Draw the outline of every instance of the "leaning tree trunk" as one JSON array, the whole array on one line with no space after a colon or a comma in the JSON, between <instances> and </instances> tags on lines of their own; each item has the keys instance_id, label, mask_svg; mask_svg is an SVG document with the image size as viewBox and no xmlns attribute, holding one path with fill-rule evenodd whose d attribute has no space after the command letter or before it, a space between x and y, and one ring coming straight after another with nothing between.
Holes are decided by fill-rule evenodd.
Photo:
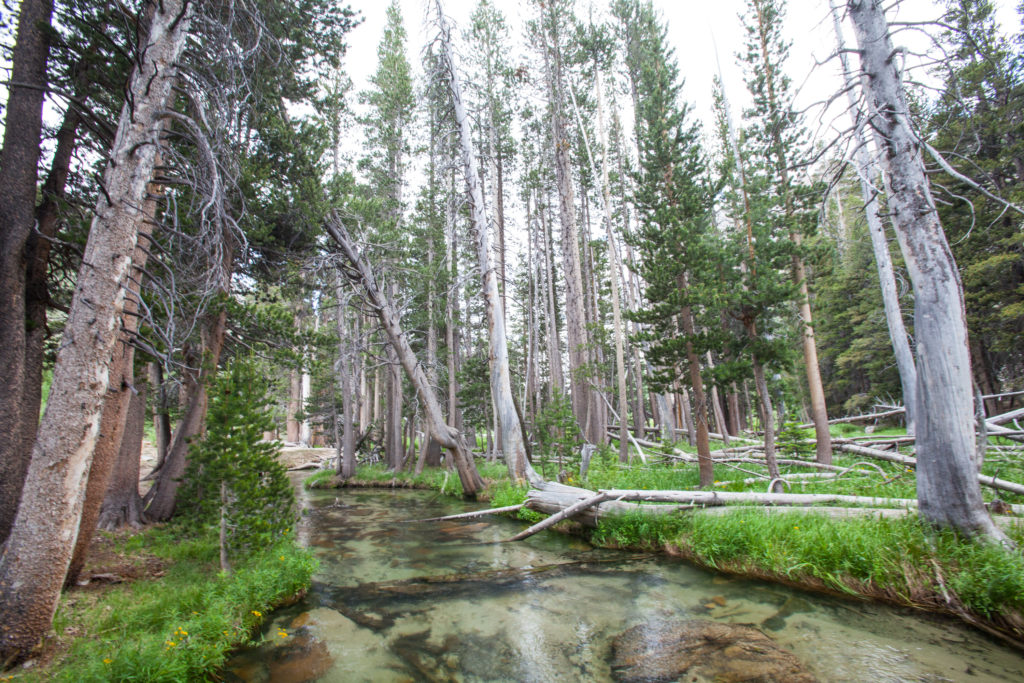
<instances>
[{"instance_id":1,"label":"leaning tree trunk","mask_svg":"<svg viewBox=\"0 0 1024 683\"><path fill-rule=\"evenodd\" d=\"M207 411L207 386L215 374L225 339L227 324L226 306L220 305L207 313L201 328L202 355L198 361L199 371L191 383L183 416L174 432L164 465L160 470L153 485L144 498L147 516L156 521L167 521L174 513L179 485L186 470L188 451L194 441L202 433ZM219 294L226 296L229 290L233 256L232 239L225 226L222 236L220 272Z\"/></svg>"},{"instance_id":2,"label":"leaning tree trunk","mask_svg":"<svg viewBox=\"0 0 1024 683\"><path fill-rule=\"evenodd\" d=\"M26 278L25 247L33 231L43 103L46 90L46 67L49 51L48 31L52 9L52 0L24 0L20 6L16 42L13 48L3 145L0 155L0 340L0 386L4 387L0 399L0 542L7 538L14 521L27 471L38 417L37 413L25 421L25 393L26 311L25 290Z\"/></svg>"},{"instance_id":3,"label":"leaning tree trunk","mask_svg":"<svg viewBox=\"0 0 1024 683\"><path fill-rule=\"evenodd\" d=\"M153 5L147 50L140 54L128 87L129 103L124 106L103 182L56 364L51 394L33 451L20 507L0 565L0 663L27 655L50 628L77 534L88 472L109 380L109 370L125 300L125 292L147 192L159 144L160 116L167 102L190 24L192 4L179 0L167 0Z\"/></svg>"},{"instance_id":4,"label":"leaning tree trunk","mask_svg":"<svg viewBox=\"0 0 1024 683\"><path fill-rule=\"evenodd\" d=\"M127 291L121 325L123 346L116 347L110 370L109 386L100 423L100 434L97 440L89 473L78 536L66 578L66 585L74 585L84 565L88 548L91 542L108 488L112 470L120 452L129 404L133 393L134 361L133 338L138 330L141 283L149 252L147 245L137 244L133 254L132 267L127 284ZM152 233L162 188L152 182L143 210L143 220L138 230L139 237L147 241ZM159 152L155 164L160 165Z\"/></svg>"},{"instance_id":5,"label":"leaning tree trunk","mask_svg":"<svg viewBox=\"0 0 1024 683\"><path fill-rule=\"evenodd\" d=\"M140 460L142 441L145 429L147 384L135 384L136 391L131 394L124 428L117 457L100 512L97 528L109 531L114 530L126 525L135 528L141 527L147 520L143 508L143 502L139 490Z\"/></svg>"},{"instance_id":6,"label":"leaning tree trunk","mask_svg":"<svg viewBox=\"0 0 1024 683\"><path fill-rule=\"evenodd\" d=\"M962 285L958 271L941 226L925 172L918 139L909 120L909 110L899 73L885 15L879 0L849 0L848 6L861 54L865 95L875 113L870 124L878 131L882 157L890 180L889 208L915 292L915 333L918 359L917 488L921 516L936 525L955 528L967 534L1005 539L1005 535L995 526L984 507L977 478L975 455L973 395Z\"/></svg>"},{"instance_id":7,"label":"leaning tree trunk","mask_svg":"<svg viewBox=\"0 0 1024 683\"><path fill-rule=\"evenodd\" d=\"M858 107L855 78L849 63L841 27L839 12L834 0L829 0L851 116L854 124L855 169L859 178L862 199L878 273L887 325L900 377L904 403L906 408L905 421L908 433L913 434L915 429L917 372L899 304L898 291L892 261L879 204L879 191L871 184L878 176L868 148L864 130L867 125L867 118Z\"/></svg>"},{"instance_id":8,"label":"leaning tree trunk","mask_svg":"<svg viewBox=\"0 0 1024 683\"><path fill-rule=\"evenodd\" d=\"M429 430L441 445L451 451L466 498L474 498L485 485L474 464L471 451L460 433L446 424L439 402L401 327L399 317L391 301L378 287L375 276L343 225L335 216L326 223L327 231L341 249L341 253L348 262L348 267L339 266L348 280L361 289L362 294L377 317L406 374L412 383L424 407L429 423Z\"/></svg>"},{"instance_id":9,"label":"leaning tree trunk","mask_svg":"<svg viewBox=\"0 0 1024 683\"><path fill-rule=\"evenodd\" d=\"M485 215L481 185L477 171L478 165L472 143L472 132L462 98L461 88L451 50L449 30L438 0L436 7L441 38L441 60L447 72L455 119L458 126L469 209L476 237L478 262L483 282L483 291L489 327L490 379L491 395L500 431L500 440L510 478L516 484L531 483L542 480L532 468L527 458L525 439L512 393L504 315L497 275L491 263L489 232Z\"/></svg>"}]
</instances>

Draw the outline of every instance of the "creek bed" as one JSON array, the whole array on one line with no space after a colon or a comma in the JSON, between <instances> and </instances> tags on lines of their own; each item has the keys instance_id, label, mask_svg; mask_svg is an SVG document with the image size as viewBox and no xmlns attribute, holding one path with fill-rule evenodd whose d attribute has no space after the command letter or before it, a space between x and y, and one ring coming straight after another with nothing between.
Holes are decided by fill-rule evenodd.
<instances>
[{"instance_id":1,"label":"creek bed","mask_svg":"<svg viewBox=\"0 0 1024 683\"><path fill-rule=\"evenodd\" d=\"M308 681L581 681L642 680L653 673L627 666L631 655L645 666L660 659L659 646L674 655L681 649L673 634L698 628L742 632L738 625L751 626L766 634L784 656L798 661L806 681L1024 681L1024 656L953 620L892 607L801 592L771 583L723 577L667 557L596 549L579 539L547 532L517 543L497 543L524 528L524 523L502 517L408 523L413 520L479 509L480 505L459 502L428 491L340 490L300 492L307 511L300 529L300 540L315 551L321 566L305 599L270 616L262 631L262 643L233 657L223 674L226 681L293 683ZM721 655L695 652L684 664L687 681L753 680L762 664L754 662L741 671L720 671ZM737 647L709 641L734 669L742 656Z\"/></svg>"}]
</instances>

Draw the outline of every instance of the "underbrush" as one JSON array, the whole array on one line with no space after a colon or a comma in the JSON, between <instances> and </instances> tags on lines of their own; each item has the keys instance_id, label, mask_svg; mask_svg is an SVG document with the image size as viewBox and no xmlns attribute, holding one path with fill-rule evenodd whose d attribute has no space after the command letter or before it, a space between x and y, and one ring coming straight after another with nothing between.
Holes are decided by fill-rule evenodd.
<instances>
[{"instance_id":1,"label":"underbrush","mask_svg":"<svg viewBox=\"0 0 1024 683\"><path fill-rule=\"evenodd\" d=\"M232 575L219 572L217 537L211 532L197 536L177 524L150 528L118 543L118 551L129 559L140 554L162 559L166 573L158 578L141 579L95 592L76 590L64 594L54 624L58 639L72 638L65 655L44 670L24 674L19 680L92 681L183 681L216 680L216 672L231 650L251 642L265 613L306 590L317 561L290 536L237 562Z\"/></svg>"},{"instance_id":2,"label":"underbrush","mask_svg":"<svg viewBox=\"0 0 1024 683\"><path fill-rule=\"evenodd\" d=\"M441 468L426 468L418 475L410 470L396 471L388 469L383 463L359 464L354 477L348 483L337 476L333 470L322 470L311 475L304 482L305 488L337 488L347 486L359 486L374 485L435 490L445 495L459 497L463 495L462 485L457 472ZM497 481L507 477L507 470L503 462L492 463L477 461L477 469L484 481Z\"/></svg>"}]
</instances>

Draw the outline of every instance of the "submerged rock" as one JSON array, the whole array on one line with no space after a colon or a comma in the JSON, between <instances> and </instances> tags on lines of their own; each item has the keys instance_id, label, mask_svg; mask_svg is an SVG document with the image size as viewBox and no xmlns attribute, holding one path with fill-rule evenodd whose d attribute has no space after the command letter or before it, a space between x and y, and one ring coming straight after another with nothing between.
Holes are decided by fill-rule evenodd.
<instances>
[{"instance_id":1,"label":"submerged rock","mask_svg":"<svg viewBox=\"0 0 1024 683\"><path fill-rule=\"evenodd\" d=\"M776 644L773 640L757 629L749 626L701 620L643 623L628 629L614 639L612 670L617 681L648 683L684 680L713 681L717 683L815 683L815 678L807 672L796 657Z\"/></svg>"}]
</instances>

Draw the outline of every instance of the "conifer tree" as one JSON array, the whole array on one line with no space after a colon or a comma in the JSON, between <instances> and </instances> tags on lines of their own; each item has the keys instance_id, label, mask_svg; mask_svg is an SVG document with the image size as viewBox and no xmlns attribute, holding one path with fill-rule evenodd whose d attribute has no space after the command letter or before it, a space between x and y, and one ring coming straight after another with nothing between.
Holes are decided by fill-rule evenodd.
<instances>
[{"instance_id":1,"label":"conifer tree","mask_svg":"<svg viewBox=\"0 0 1024 683\"><path fill-rule=\"evenodd\" d=\"M766 189L776 207L773 212L778 215L767 219L779 222L778 236L792 241L791 258L792 277L798 290L796 302L802 324L801 335L805 369L810 397L812 419L815 425L817 461L831 463L832 452L827 413L818 364L806 271L801 243L804 235L813 231L815 215L811 188L799 182L795 170L801 159L800 140L806 137L798 116L793 110L789 79L783 71L788 52L788 45L781 35L785 6L784 0L748 0L746 27L748 41L744 59L747 70L747 85L755 103L745 118L750 127L748 142L752 153L758 157L765 173Z\"/></svg>"},{"instance_id":2,"label":"conifer tree","mask_svg":"<svg viewBox=\"0 0 1024 683\"><path fill-rule=\"evenodd\" d=\"M392 241L399 243L403 213L404 176L409 154L409 131L414 111L414 99L410 65L406 57L406 34L398 1L394 0L388 7L384 35L378 49L378 67L371 79L372 89L363 96L374 112L363 122L366 127L368 145L372 156L363 163L369 171L375 191L382 199L379 241ZM384 441L387 460L391 469L400 469L403 461L402 432L403 388L401 364L394 350L387 344L386 349L388 361ZM384 286L392 300L397 299L398 287L396 261L393 253L388 259L388 281Z\"/></svg>"},{"instance_id":3,"label":"conifer tree","mask_svg":"<svg viewBox=\"0 0 1024 683\"><path fill-rule=\"evenodd\" d=\"M706 352L706 337L697 333L697 312L718 316L707 304L713 297L718 246L711 232L712 195L698 127L690 118L690 106L679 102L682 84L671 49L667 46L667 30L656 18L651 2L643 2L636 9L643 48L629 55L630 69L637 74L637 125L639 164L634 197L640 224L632 240L642 256L641 274L645 282L646 308L632 315L650 327L643 337L649 341L648 357L659 370L657 381L666 388L682 376L684 365L693 392L701 486L710 486L714 480L708 437L708 407L705 397L699 357Z\"/></svg>"}]
</instances>

